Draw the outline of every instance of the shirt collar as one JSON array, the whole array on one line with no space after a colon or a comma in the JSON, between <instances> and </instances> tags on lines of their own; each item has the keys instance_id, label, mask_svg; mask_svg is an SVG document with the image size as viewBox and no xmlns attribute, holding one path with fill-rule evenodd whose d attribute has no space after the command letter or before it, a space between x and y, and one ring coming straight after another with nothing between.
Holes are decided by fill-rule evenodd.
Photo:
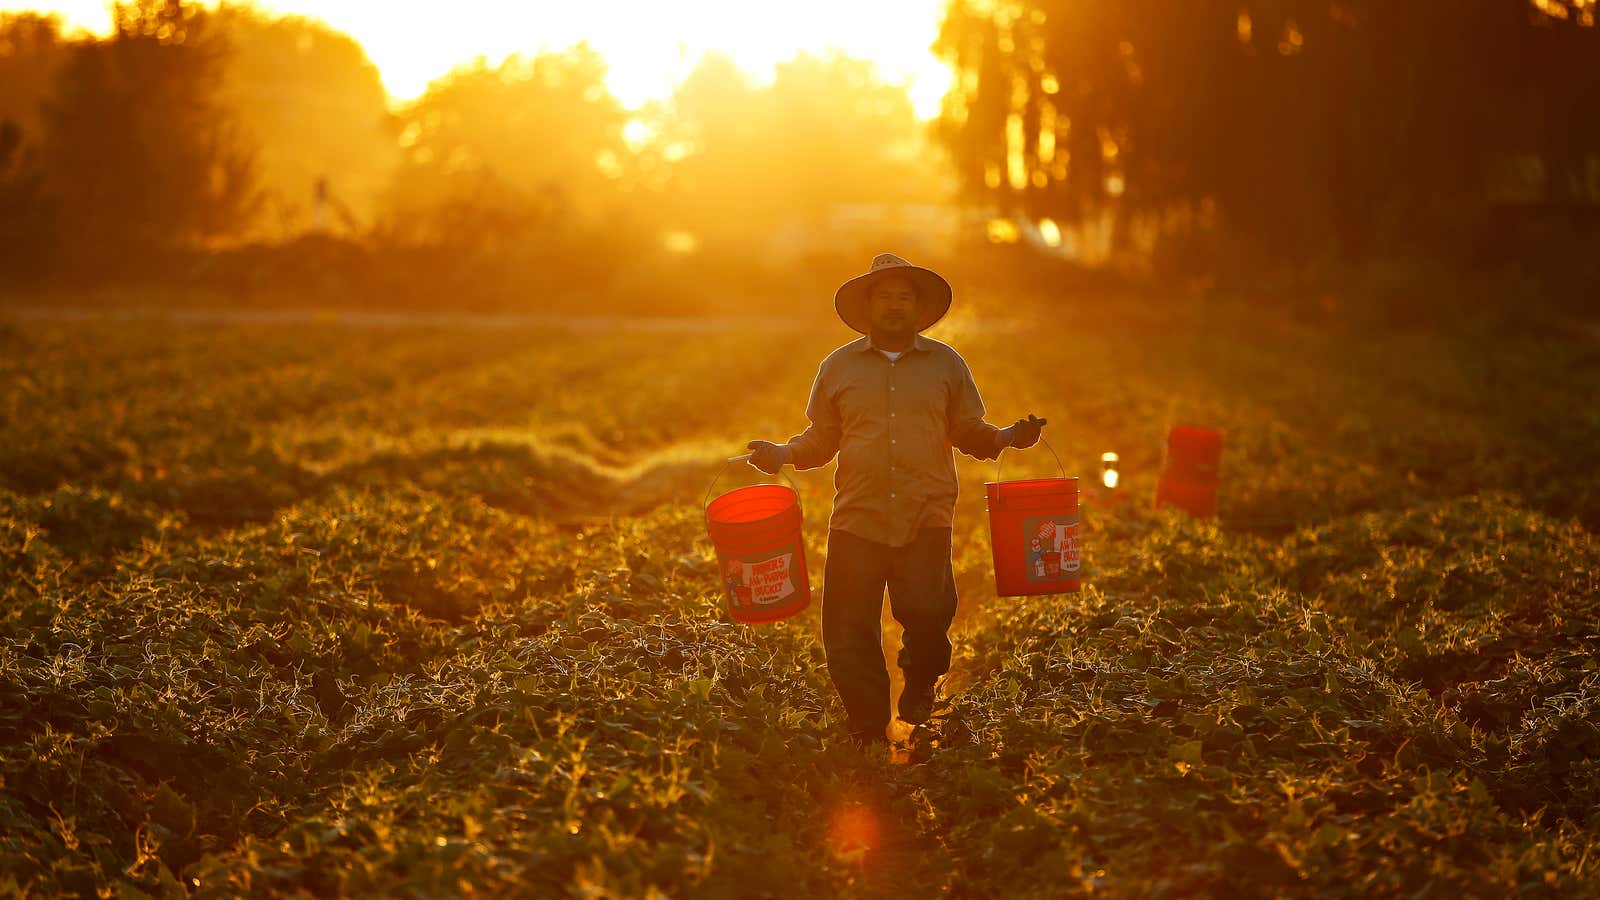
<instances>
[{"instance_id":1,"label":"shirt collar","mask_svg":"<svg viewBox=\"0 0 1600 900\"><path fill-rule=\"evenodd\" d=\"M914 336L911 344L905 352L917 351L925 352L931 348L931 341L920 334ZM859 340L859 352L867 352L877 350L869 335L864 337Z\"/></svg>"}]
</instances>

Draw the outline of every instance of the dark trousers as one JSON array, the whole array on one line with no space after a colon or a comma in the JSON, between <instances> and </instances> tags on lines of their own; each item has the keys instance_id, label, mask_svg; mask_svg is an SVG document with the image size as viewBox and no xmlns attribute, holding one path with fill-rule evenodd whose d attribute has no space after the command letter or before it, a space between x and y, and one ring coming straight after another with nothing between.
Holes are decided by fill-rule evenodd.
<instances>
[{"instance_id":1,"label":"dark trousers","mask_svg":"<svg viewBox=\"0 0 1600 900\"><path fill-rule=\"evenodd\" d=\"M845 706L853 733L882 737L890 719L890 682L881 644L881 617L884 593L888 589L892 615L904 630L898 661L907 683L932 682L949 670L952 649L948 634L958 602L951 560L951 528L923 528L908 546L892 547L837 530L830 530L823 591L822 630L829 674Z\"/></svg>"}]
</instances>

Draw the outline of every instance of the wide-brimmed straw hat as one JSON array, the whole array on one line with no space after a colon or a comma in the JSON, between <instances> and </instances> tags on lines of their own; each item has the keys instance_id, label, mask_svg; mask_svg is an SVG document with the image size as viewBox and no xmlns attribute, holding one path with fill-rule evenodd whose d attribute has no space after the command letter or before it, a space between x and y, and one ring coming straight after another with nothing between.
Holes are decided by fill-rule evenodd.
<instances>
[{"instance_id":1,"label":"wide-brimmed straw hat","mask_svg":"<svg viewBox=\"0 0 1600 900\"><path fill-rule=\"evenodd\" d=\"M905 259L889 253L881 253L873 258L869 271L845 282L836 292L835 309L840 318L851 328L865 335L869 330L868 301L873 284L878 280L889 275L904 276L913 283L917 293L919 318L915 330L920 332L930 327L942 318L948 310L953 298L952 288L944 278L931 270L913 265Z\"/></svg>"}]
</instances>

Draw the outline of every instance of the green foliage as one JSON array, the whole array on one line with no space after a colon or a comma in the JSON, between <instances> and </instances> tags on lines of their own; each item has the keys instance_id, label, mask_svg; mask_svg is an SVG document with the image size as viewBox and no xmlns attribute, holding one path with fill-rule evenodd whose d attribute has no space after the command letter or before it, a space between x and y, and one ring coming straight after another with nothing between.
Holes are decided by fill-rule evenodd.
<instances>
[{"instance_id":1,"label":"green foliage","mask_svg":"<svg viewBox=\"0 0 1600 900\"><path fill-rule=\"evenodd\" d=\"M1091 472L1101 449L1121 450L1128 500L1090 493L1084 523L1089 578L1081 595L998 600L992 595L980 487L993 468L963 461L955 565L963 596L952 694L886 761L848 746L817 633L817 606L780 626L740 627L727 620L698 505L718 459L751 438L796 431L810 367L842 334L581 335L548 331L30 322L0 329L0 887L37 894L594 895L1279 895L1594 894L1600 839L1600 665L1596 665L1595 420L1581 413L1600 355L1578 339L1230 330L1175 321L1167 332L1073 312L1073 339L1016 353L1015 335L940 332L965 352L996 421L1038 410L1068 471ZM1205 421L1227 429L1221 520L1210 524L1147 509L1167 423ZM799 473L814 584L820 580L830 472ZM1006 454L1007 476L1042 474L1045 454Z\"/></svg>"}]
</instances>

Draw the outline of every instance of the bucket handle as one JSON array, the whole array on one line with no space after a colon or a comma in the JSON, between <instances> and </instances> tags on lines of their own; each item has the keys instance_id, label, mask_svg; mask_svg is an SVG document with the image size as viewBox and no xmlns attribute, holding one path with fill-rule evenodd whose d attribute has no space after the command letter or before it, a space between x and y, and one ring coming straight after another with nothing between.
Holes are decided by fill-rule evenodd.
<instances>
[{"instance_id":1,"label":"bucket handle","mask_svg":"<svg viewBox=\"0 0 1600 900\"><path fill-rule=\"evenodd\" d=\"M714 477L708 486L702 500L702 508L709 530L709 504L712 492L717 482L731 465L737 462L746 462L750 457L750 453L740 456L729 457ZM778 474L782 476L795 492L798 506L800 492L798 486L780 467ZM765 478L763 483L768 483Z\"/></svg>"},{"instance_id":2,"label":"bucket handle","mask_svg":"<svg viewBox=\"0 0 1600 900\"><path fill-rule=\"evenodd\" d=\"M1003 488L1003 455L1005 450L1014 448L1007 447L1002 449L997 456L996 499L1003 502L1002 492ZM1064 466L1051 445L1040 435L1040 441L1051 453L1061 471L1062 479L1066 478Z\"/></svg>"}]
</instances>

